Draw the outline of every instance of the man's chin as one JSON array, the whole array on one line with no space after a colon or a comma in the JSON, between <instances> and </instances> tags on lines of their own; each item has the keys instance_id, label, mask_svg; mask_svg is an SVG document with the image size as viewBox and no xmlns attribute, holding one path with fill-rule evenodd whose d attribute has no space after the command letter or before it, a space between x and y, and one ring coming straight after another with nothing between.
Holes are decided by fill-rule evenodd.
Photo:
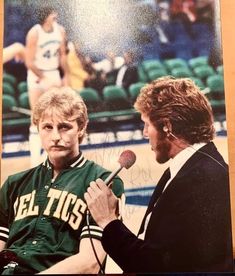
<instances>
[{"instance_id":1,"label":"man's chin","mask_svg":"<svg viewBox=\"0 0 235 276\"><path fill-rule=\"evenodd\" d=\"M54 151L49 153L49 157L54 160L61 159L61 158L65 158L67 155L65 151Z\"/></svg>"},{"instance_id":2,"label":"man's chin","mask_svg":"<svg viewBox=\"0 0 235 276\"><path fill-rule=\"evenodd\" d=\"M160 153L159 155L159 153L155 151L156 157L156 161L160 164L164 164L165 163L170 159L168 155L166 154L162 154Z\"/></svg>"},{"instance_id":3,"label":"man's chin","mask_svg":"<svg viewBox=\"0 0 235 276\"><path fill-rule=\"evenodd\" d=\"M160 159L156 159L156 160L159 164L163 164L167 162L169 160Z\"/></svg>"}]
</instances>

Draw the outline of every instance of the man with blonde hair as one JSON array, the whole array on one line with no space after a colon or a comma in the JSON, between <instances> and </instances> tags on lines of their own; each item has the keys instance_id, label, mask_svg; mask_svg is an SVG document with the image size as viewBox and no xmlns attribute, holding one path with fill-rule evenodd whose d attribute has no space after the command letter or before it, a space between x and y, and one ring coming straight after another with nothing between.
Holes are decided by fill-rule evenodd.
<instances>
[{"instance_id":1,"label":"man with blonde hair","mask_svg":"<svg viewBox=\"0 0 235 276\"><path fill-rule=\"evenodd\" d=\"M102 230L90 217L88 224L86 215L87 207L84 198L84 194L92 180L99 178L106 179L110 172L92 161L87 160L79 148L86 131L88 120L87 109L81 97L69 87L63 88L53 88L42 95L35 106L32 118L38 129L42 145L48 155L47 159L41 164L34 168L9 176L0 191L0 252L0 264L2 255L5 259L11 255L15 256L14 261L7 262L3 274L32 274L40 272L44 274L65 274L98 273L105 259L106 254L101 245ZM118 198L124 193L122 180L118 177L114 177L113 191Z\"/></svg>"}]
</instances>

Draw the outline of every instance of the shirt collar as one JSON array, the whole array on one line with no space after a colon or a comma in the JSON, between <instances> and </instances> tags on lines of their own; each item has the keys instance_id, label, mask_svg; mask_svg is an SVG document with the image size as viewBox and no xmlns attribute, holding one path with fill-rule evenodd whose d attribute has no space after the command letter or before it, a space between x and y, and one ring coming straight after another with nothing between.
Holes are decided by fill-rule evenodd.
<instances>
[{"instance_id":1,"label":"shirt collar","mask_svg":"<svg viewBox=\"0 0 235 276\"><path fill-rule=\"evenodd\" d=\"M207 144L205 143L196 143L192 145L191 145L180 152L171 160L170 167L169 165L171 175L171 179L173 179L182 167L193 154L198 150L205 145Z\"/></svg>"},{"instance_id":2,"label":"shirt collar","mask_svg":"<svg viewBox=\"0 0 235 276\"><path fill-rule=\"evenodd\" d=\"M78 168L82 167L87 160L82 153L81 151L78 156L74 162L67 167L73 168L74 167L80 167ZM48 168L52 168L53 165L51 163L48 158L43 162L43 166L47 167Z\"/></svg>"}]
</instances>

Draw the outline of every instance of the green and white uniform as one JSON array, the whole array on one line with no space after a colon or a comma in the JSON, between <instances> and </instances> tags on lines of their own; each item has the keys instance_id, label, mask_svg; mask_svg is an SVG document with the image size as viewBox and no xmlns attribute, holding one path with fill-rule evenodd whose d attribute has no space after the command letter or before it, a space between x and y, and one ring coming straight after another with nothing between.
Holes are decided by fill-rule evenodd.
<instances>
[{"instance_id":1,"label":"green and white uniform","mask_svg":"<svg viewBox=\"0 0 235 276\"><path fill-rule=\"evenodd\" d=\"M35 66L43 72L44 78L39 81L37 76L32 70L28 69L27 74L27 84L29 90L41 90L42 92L47 91L50 87L57 86L61 86L61 79L59 70L60 62L60 47L63 40L63 36L61 31L61 27L58 23L54 22L53 25L53 29L50 33L45 31L40 24L34 25L31 30L37 34L37 38L35 58Z\"/></svg>"},{"instance_id":2,"label":"green and white uniform","mask_svg":"<svg viewBox=\"0 0 235 276\"><path fill-rule=\"evenodd\" d=\"M84 199L84 195L91 181L98 179L96 178L106 179L110 172L93 162L85 159L81 152L78 159L71 165L60 173L53 182L52 177L52 166L48 160L35 168L9 176L0 191L0 239L7 242L7 249L15 252L20 259L19 266L30 270L33 272L39 272L66 258L79 252L79 246L81 239L89 237L88 230L86 224L86 204ZM90 232L93 239L100 239L102 235L102 230L91 218L90 223ZM118 197L122 196L124 192L123 181L117 177L114 180L113 191Z\"/></svg>"}]
</instances>

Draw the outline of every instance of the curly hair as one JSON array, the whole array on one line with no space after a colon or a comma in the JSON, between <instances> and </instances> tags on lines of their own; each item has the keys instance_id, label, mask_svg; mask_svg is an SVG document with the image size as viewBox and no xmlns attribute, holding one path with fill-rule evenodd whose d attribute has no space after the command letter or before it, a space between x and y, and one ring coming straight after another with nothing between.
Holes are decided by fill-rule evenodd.
<instances>
[{"instance_id":1,"label":"curly hair","mask_svg":"<svg viewBox=\"0 0 235 276\"><path fill-rule=\"evenodd\" d=\"M54 12L56 12L56 11L53 7L49 6L43 6L45 7L41 7L36 10L36 14L37 18L39 24L42 25L44 23L48 16Z\"/></svg>"},{"instance_id":2,"label":"curly hair","mask_svg":"<svg viewBox=\"0 0 235 276\"><path fill-rule=\"evenodd\" d=\"M137 111L147 115L158 131L162 131L163 128L167 121L171 123L172 127L172 132L176 136L186 141L190 144L204 142L208 142L213 139L215 131L213 124L213 116L212 109L206 97L190 78L175 78L170 76L166 76L153 81L142 88L138 97L134 105Z\"/></svg>"},{"instance_id":3,"label":"curly hair","mask_svg":"<svg viewBox=\"0 0 235 276\"><path fill-rule=\"evenodd\" d=\"M69 87L63 87L61 88L51 88L40 97L35 106L33 110L32 119L33 123L38 126L40 121L46 113L50 115L55 114L59 117L66 119L72 120L76 120L78 125L79 131L83 132L83 135L79 139L79 143L81 143L85 135L86 128L88 123L87 107L79 94Z\"/></svg>"}]
</instances>

